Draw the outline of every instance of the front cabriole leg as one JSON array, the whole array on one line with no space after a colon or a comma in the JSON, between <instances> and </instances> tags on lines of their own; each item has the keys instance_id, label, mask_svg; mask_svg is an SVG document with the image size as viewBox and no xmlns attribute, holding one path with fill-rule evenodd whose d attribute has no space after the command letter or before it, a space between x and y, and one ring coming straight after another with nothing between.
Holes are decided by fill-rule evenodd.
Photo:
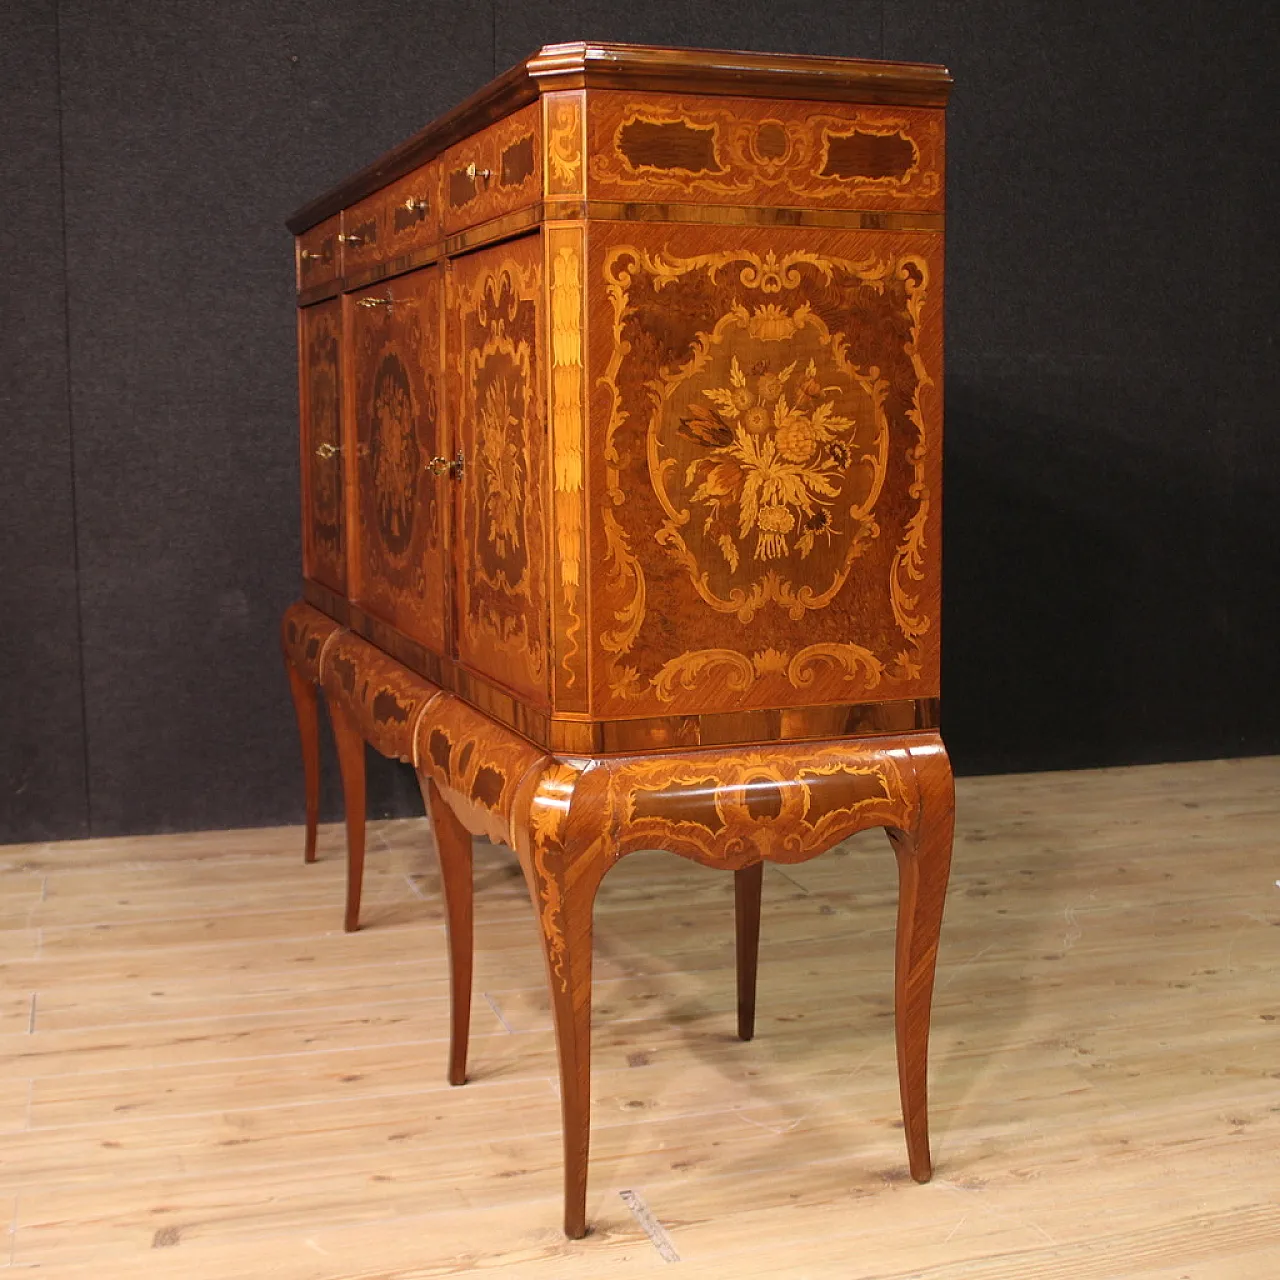
<instances>
[{"instance_id":1,"label":"front cabriole leg","mask_svg":"<svg viewBox=\"0 0 1280 1280\"><path fill-rule=\"evenodd\" d=\"M603 874L613 860L590 801L574 803L582 771L573 764L556 761L542 771L515 825L514 835L537 918L546 965L556 1037L561 1091L564 1155L564 1232L572 1240L586 1235L586 1200L590 1130L590 1076L593 922L593 903Z\"/></svg>"},{"instance_id":2,"label":"front cabriole leg","mask_svg":"<svg viewBox=\"0 0 1280 1280\"><path fill-rule=\"evenodd\" d=\"M889 835L897 857L900 885L895 968L895 1022L901 1099L911 1175L918 1182L927 1182L933 1174L929 1146L927 1072L930 1019L936 960L952 853L954 822L954 786L950 763L940 739L910 748L918 800L910 827L890 828Z\"/></svg>"}]
</instances>

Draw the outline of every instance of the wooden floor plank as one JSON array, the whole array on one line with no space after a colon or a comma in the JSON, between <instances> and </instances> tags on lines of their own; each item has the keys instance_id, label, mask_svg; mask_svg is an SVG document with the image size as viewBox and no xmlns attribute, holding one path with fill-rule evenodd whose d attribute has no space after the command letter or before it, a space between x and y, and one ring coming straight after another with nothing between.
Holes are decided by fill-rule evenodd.
<instances>
[{"instance_id":1,"label":"wooden floor plank","mask_svg":"<svg viewBox=\"0 0 1280 1280\"><path fill-rule=\"evenodd\" d=\"M1264 1280L1280 1275L1280 886L1280 759L961 780L955 867L940 957L931 1060L935 1182L919 1188L906 1178L891 1037L896 871L884 836L868 832L813 863L766 870L757 1039L742 1045L733 1034L732 881L665 853L632 854L607 876L597 903L591 1236L571 1244L559 1234L560 1143L555 1051L525 887L510 852L479 842L472 1084L445 1086L447 971L435 852L424 820L372 824L363 931L341 934L342 830L325 827L318 864L301 866L298 829L209 833L0 848L0 1210L18 1230L0 1253L16 1275L402 1280L482 1269L524 1278L651 1275L668 1268L621 1194L638 1194L680 1258L680 1275L1036 1280Z\"/></svg>"}]
</instances>

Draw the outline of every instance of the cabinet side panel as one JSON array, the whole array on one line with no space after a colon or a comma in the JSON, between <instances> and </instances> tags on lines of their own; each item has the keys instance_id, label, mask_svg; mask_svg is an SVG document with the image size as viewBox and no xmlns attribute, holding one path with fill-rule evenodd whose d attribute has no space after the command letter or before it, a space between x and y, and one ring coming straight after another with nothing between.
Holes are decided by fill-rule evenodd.
<instances>
[{"instance_id":1,"label":"cabinet side panel","mask_svg":"<svg viewBox=\"0 0 1280 1280\"><path fill-rule=\"evenodd\" d=\"M302 310L299 314L301 440L304 575L342 594L346 589L345 504L341 450L342 358L342 317L340 300L334 299Z\"/></svg>"},{"instance_id":2,"label":"cabinet side panel","mask_svg":"<svg viewBox=\"0 0 1280 1280\"><path fill-rule=\"evenodd\" d=\"M443 525L448 499L448 476L435 474L430 463L448 446L442 438L440 406L440 312L441 268L429 266L349 298L352 349L357 525L353 602L436 653L445 653L446 633L444 614L447 562Z\"/></svg>"},{"instance_id":3,"label":"cabinet side panel","mask_svg":"<svg viewBox=\"0 0 1280 1280\"><path fill-rule=\"evenodd\" d=\"M593 714L602 718L702 714L759 708L930 698L938 692L941 291L941 236L924 234L677 227L610 223L591 226L591 493Z\"/></svg>"},{"instance_id":4,"label":"cabinet side panel","mask_svg":"<svg viewBox=\"0 0 1280 1280\"><path fill-rule=\"evenodd\" d=\"M465 667L500 683L536 706L549 705L549 670L545 498L547 460L543 338L543 241L538 234L462 257L452 262L449 298L449 365L456 406L456 440L465 461L460 483L455 486L455 637L458 659Z\"/></svg>"}]
</instances>

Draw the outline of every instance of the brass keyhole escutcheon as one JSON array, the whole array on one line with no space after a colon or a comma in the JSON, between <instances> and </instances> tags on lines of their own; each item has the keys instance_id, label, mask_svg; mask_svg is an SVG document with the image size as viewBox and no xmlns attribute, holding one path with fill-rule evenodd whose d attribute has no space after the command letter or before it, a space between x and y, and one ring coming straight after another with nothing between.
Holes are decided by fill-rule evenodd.
<instances>
[{"instance_id":1,"label":"brass keyhole escutcheon","mask_svg":"<svg viewBox=\"0 0 1280 1280\"><path fill-rule=\"evenodd\" d=\"M455 458L451 460L442 456L435 456L427 464L428 468L433 475L438 476L447 475L455 480L461 478L464 467L464 454L460 448Z\"/></svg>"},{"instance_id":2,"label":"brass keyhole escutcheon","mask_svg":"<svg viewBox=\"0 0 1280 1280\"><path fill-rule=\"evenodd\" d=\"M323 460L327 460L331 459L340 453L340 447L328 442L322 442L315 450L315 455Z\"/></svg>"}]
</instances>

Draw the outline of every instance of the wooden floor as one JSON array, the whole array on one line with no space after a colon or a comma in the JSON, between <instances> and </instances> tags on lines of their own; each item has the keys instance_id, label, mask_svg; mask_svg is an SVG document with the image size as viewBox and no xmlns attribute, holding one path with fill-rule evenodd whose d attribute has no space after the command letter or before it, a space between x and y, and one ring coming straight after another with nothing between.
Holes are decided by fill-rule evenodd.
<instances>
[{"instance_id":1,"label":"wooden floor","mask_svg":"<svg viewBox=\"0 0 1280 1280\"><path fill-rule=\"evenodd\" d=\"M304 868L298 828L0 848L0 1218L11 1224L0 1267L47 1277L332 1280L482 1274L558 1278L654 1275L1080 1280L1091 1277L1277 1280L1280 1268L1280 759L1255 760L962 781L954 876L939 965L932 1056L935 1181L922 1188L906 1179L891 1036L894 866L884 837L872 832L807 865L766 871L758 1039L745 1045L733 1038L732 879L657 853L629 857L605 880L598 905L592 1235L572 1245L559 1234L560 1142L553 1042L529 907L513 856L478 845L478 953L471 1084L445 1085L446 983L438 878L424 822L383 823L372 830L363 932L343 936L341 836L322 830L320 863Z\"/></svg>"}]
</instances>

